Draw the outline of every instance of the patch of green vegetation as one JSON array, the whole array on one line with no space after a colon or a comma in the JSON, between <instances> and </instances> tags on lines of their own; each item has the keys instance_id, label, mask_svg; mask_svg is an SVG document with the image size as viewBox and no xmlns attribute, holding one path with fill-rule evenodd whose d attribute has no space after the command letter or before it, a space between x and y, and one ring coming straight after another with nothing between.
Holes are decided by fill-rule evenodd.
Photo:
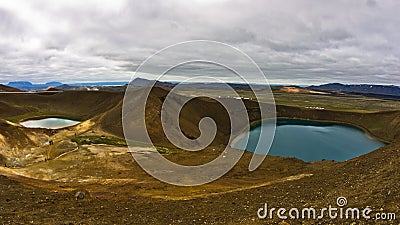
<instances>
[{"instance_id":1,"label":"patch of green vegetation","mask_svg":"<svg viewBox=\"0 0 400 225\"><path fill-rule=\"evenodd\" d=\"M113 145L111 146L123 147L127 146L126 141L123 139L118 138L114 137L106 136L78 136L80 137L75 137L71 139L71 141L76 143L79 145L83 145L100 144Z\"/></svg>"},{"instance_id":2,"label":"patch of green vegetation","mask_svg":"<svg viewBox=\"0 0 400 225\"><path fill-rule=\"evenodd\" d=\"M161 154L170 154L181 153L185 151L181 149L179 149L169 148L160 146L156 146L157 151Z\"/></svg>"},{"instance_id":3,"label":"patch of green vegetation","mask_svg":"<svg viewBox=\"0 0 400 225\"><path fill-rule=\"evenodd\" d=\"M154 146L159 153L162 154L167 154L165 155L179 153L186 151L181 149L175 148L171 148L163 146ZM153 147L153 145L149 143L143 143L132 140L128 140L129 146L134 147L139 147L148 148Z\"/></svg>"}]
</instances>

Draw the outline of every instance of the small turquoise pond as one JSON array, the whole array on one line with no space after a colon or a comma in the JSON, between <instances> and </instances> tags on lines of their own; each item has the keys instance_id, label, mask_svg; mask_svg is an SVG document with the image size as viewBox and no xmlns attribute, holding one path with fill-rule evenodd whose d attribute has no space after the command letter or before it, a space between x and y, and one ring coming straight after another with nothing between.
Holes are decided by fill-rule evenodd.
<instances>
[{"instance_id":1,"label":"small turquoise pond","mask_svg":"<svg viewBox=\"0 0 400 225\"><path fill-rule=\"evenodd\" d=\"M29 128L39 128L54 129L58 129L73 126L78 124L81 122L72 120L60 118L47 118L43 119L33 120L29 120L19 123L23 126Z\"/></svg>"}]
</instances>

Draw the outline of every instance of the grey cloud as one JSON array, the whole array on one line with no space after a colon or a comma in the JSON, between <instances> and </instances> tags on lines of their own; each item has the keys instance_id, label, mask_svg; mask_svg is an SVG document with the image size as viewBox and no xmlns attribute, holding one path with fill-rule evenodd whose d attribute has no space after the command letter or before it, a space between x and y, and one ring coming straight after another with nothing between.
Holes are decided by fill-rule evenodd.
<instances>
[{"instance_id":1,"label":"grey cloud","mask_svg":"<svg viewBox=\"0 0 400 225\"><path fill-rule=\"evenodd\" d=\"M272 83L318 83L333 82L356 83L364 82L394 84L400 84L399 68L400 50L400 35L398 31L400 4L396 1L355 0L321 1L300 0L290 1L241 1L237 0L229 1L142 1L84 1L56 2L48 0L33 1L21 0L11 4L0 4L0 82L7 82L13 80L30 80L36 82L52 80L67 82L106 80L129 81L133 72L142 61L158 50L172 44L193 39L207 39L225 42L239 48L252 57L268 76ZM199 71L206 73L211 71L188 66L176 74L189 76ZM189 51L178 54L194 54Z\"/></svg>"},{"instance_id":2,"label":"grey cloud","mask_svg":"<svg viewBox=\"0 0 400 225\"><path fill-rule=\"evenodd\" d=\"M7 10L3 9L0 8L0 31L3 37L4 36L17 36L23 32L24 31L24 27L21 21L11 12Z\"/></svg>"},{"instance_id":3,"label":"grey cloud","mask_svg":"<svg viewBox=\"0 0 400 225\"><path fill-rule=\"evenodd\" d=\"M367 0L366 2L367 6L372 7L376 7L377 6L377 2L374 0Z\"/></svg>"}]
</instances>

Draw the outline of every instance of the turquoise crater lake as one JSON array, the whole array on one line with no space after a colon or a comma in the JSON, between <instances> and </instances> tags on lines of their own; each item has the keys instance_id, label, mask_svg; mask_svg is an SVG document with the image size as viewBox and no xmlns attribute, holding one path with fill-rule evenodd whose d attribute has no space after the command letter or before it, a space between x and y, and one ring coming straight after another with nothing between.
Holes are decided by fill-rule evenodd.
<instances>
[{"instance_id":1,"label":"turquoise crater lake","mask_svg":"<svg viewBox=\"0 0 400 225\"><path fill-rule=\"evenodd\" d=\"M356 127L334 123L317 122L305 120L287 119L278 119L276 128L275 137L268 155L286 157L292 157L300 159L307 162L326 160L344 161L368 153L385 145L384 143L369 136L364 132ZM239 137L233 147L253 152L255 151L261 129L267 129L262 126L257 126L250 131L248 144L246 146L246 139L243 135ZM264 150L261 145L261 150Z\"/></svg>"},{"instance_id":2,"label":"turquoise crater lake","mask_svg":"<svg viewBox=\"0 0 400 225\"><path fill-rule=\"evenodd\" d=\"M56 118L46 118L44 119L34 119L25 121L20 123L23 126L29 128L36 128L55 129L59 129L76 125L80 123L79 121L69 120L70 119Z\"/></svg>"}]
</instances>

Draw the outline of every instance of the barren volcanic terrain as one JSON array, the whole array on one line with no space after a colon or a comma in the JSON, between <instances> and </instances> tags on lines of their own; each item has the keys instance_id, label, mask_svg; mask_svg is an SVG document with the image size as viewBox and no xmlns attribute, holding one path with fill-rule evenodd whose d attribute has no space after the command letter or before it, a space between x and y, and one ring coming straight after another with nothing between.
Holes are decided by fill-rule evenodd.
<instances>
[{"instance_id":1,"label":"barren volcanic terrain","mask_svg":"<svg viewBox=\"0 0 400 225\"><path fill-rule=\"evenodd\" d=\"M133 159L125 142L122 129L122 110L123 92L66 91L47 93L0 93L0 174L0 223L5 224L237 224L272 224L281 222L279 218L260 220L256 212L267 203L275 208L310 207L321 208L336 204L336 199L341 196L346 197L350 207L369 207L375 212L396 212L400 217L400 189L398 183L400 179L400 110L398 101L351 95L340 96L306 91L289 92L285 89L274 89L278 117L340 122L357 126L373 136L387 142L386 146L365 155L343 162L327 160L307 163L298 159L268 156L257 170L249 173L248 166L252 153L246 153L232 170L220 179L209 184L192 187L179 187L160 182L143 171ZM151 138L163 155L172 161L185 165L195 165L211 161L223 151L229 138L230 123L227 113L216 101L204 98L196 98L185 105L180 115L181 131L189 138L199 137L198 121L206 116L213 118L218 127L217 136L210 146L200 152L188 152L177 149L168 141L162 130L159 112L169 88L156 87L150 94L146 108L146 122ZM58 130L30 129L20 126L20 122L29 118L59 117L83 121L78 125ZM325 224L399 224L399 219L389 221L361 220L333 220L326 217L316 222ZM244 100L252 125L257 124L261 120L259 107L271 107L261 101L256 102L249 99ZM315 224L315 220L288 220L288 224ZM185 92L175 98L187 98ZM240 92L245 96L250 93L244 89ZM51 139L55 145L46 144Z\"/></svg>"}]
</instances>

